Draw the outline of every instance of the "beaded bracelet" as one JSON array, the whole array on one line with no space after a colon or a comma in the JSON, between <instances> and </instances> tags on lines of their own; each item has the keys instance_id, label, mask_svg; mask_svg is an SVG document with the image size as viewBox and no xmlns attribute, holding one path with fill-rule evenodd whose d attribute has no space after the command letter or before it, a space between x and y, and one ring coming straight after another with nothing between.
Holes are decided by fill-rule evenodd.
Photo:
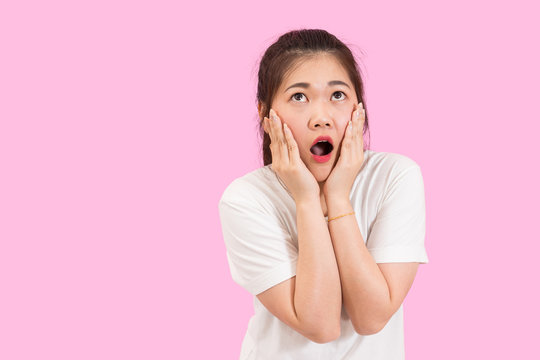
<instances>
[{"instance_id":1,"label":"beaded bracelet","mask_svg":"<svg viewBox=\"0 0 540 360\"><path fill-rule=\"evenodd\" d=\"M336 219L346 216L355 214L355 212L350 212L352 213L345 214L335 217L334 217L330 219L328 219L328 223L329 222Z\"/></svg>"}]
</instances>

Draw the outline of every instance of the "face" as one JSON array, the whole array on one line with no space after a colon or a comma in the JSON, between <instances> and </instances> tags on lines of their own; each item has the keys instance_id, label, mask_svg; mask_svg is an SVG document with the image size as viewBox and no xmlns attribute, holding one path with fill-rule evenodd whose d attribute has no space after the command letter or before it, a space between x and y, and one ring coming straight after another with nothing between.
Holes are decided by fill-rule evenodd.
<instances>
[{"instance_id":1,"label":"face","mask_svg":"<svg viewBox=\"0 0 540 360\"><path fill-rule=\"evenodd\" d=\"M311 58L300 65L283 80L277 91L271 106L283 122L287 124L291 130L298 145L300 157L319 183L323 183L329 175L337 162L341 148L341 144L346 127L358 102L354 87L345 70L333 55L325 54ZM329 136L333 145L333 149L329 155L323 157L317 156L311 152L312 145L321 136Z\"/></svg>"}]
</instances>

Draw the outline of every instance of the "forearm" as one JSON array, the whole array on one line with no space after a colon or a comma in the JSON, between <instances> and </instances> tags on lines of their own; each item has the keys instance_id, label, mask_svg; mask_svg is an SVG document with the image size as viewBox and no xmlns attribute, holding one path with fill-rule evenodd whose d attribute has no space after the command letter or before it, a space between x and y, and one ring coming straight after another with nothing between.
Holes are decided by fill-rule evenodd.
<instances>
[{"instance_id":1,"label":"forearm","mask_svg":"<svg viewBox=\"0 0 540 360\"><path fill-rule=\"evenodd\" d=\"M337 261L341 283L341 287L343 295L343 304L352 321L357 332L367 334L375 332L386 323L390 306L390 294L386 280L366 247L355 216L349 215L329 222L328 225ZM329 217L350 213L354 211L349 199L327 199Z\"/></svg>"},{"instance_id":2,"label":"forearm","mask_svg":"<svg viewBox=\"0 0 540 360\"><path fill-rule=\"evenodd\" d=\"M298 252L298 256L294 304L299 322L304 324L311 329L320 329L324 326L330 330L339 329L342 304L342 296L338 268L328 228L324 217L319 198L314 200L297 203Z\"/></svg>"}]
</instances>

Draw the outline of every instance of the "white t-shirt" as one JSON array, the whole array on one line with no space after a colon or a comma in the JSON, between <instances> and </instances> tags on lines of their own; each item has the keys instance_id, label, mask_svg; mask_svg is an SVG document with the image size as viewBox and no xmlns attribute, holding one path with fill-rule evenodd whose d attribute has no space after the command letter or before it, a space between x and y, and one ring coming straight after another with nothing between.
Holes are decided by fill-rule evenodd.
<instances>
[{"instance_id":1,"label":"white t-shirt","mask_svg":"<svg viewBox=\"0 0 540 360\"><path fill-rule=\"evenodd\" d=\"M253 295L255 315L250 319L242 345L240 359L299 360L329 359L336 360L348 359L391 360L404 359L403 306L399 308L381 331L375 334L364 336L355 332L346 310L342 306L341 323L341 335L337 340L323 344L313 342L285 324L266 309L258 299L256 295L296 275L298 250L295 202L272 170L270 164L236 179L226 188L219 202L219 209L228 262L233 280ZM424 246L425 228L425 204L423 179L420 168L414 161L404 155L366 150L362 167L351 189L350 198L361 233L369 251L376 263L403 262L428 263L428 257Z\"/></svg>"}]
</instances>

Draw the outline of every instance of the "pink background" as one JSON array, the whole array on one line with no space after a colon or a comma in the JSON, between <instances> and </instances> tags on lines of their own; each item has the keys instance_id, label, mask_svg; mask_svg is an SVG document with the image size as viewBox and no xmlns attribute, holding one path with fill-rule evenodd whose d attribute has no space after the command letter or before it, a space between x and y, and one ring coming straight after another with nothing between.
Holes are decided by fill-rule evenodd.
<instances>
[{"instance_id":1,"label":"pink background","mask_svg":"<svg viewBox=\"0 0 540 360\"><path fill-rule=\"evenodd\" d=\"M482 359L538 358L538 307L539 195L538 186L540 63L538 9L534 1L349 1L273 1L262 4L225 2L104 1L2 1L0 11L0 359L237 359L249 317L253 314L251 295L231 280L216 206L225 187L235 178L261 166L255 123L256 64L265 48L282 33L297 28L324 28L355 47L364 71L373 150L402 153L419 162L424 175L427 212L426 246L430 263L421 267L405 303L405 331L407 359Z\"/></svg>"}]
</instances>

